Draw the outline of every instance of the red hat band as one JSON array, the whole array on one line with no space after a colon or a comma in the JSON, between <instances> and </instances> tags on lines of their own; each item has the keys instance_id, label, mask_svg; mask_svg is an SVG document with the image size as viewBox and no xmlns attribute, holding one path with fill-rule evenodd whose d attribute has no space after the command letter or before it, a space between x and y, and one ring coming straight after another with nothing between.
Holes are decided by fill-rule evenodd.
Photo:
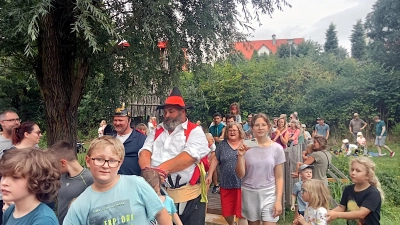
<instances>
[{"instance_id":1,"label":"red hat band","mask_svg":"<svg viewBox=\"0 0 400 225\"><path fill-rule=\"evenodd\" d=\"M180 96L170 96L166 99L165 104L166 105L178 105L182 107L186 106L185 105L183 98Z\"/></svg>"}]
</instances>

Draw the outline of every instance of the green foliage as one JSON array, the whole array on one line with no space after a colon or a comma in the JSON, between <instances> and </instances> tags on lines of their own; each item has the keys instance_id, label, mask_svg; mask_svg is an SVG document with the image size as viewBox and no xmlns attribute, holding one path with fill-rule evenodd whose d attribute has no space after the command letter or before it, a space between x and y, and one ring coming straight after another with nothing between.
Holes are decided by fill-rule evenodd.
<instances>
[{"instance_id":1,"label":"green foliage","mask_svg":"<svg viewBox=\"0 0 400 225\"><path fill-rule=\"evenodd\" d=\"M38 82L44 105L49 145L63 138L74 144L76 139L78 126L78 106L82 116L94 115L99 117L86 121L80 120L81 126L91 126L108 115L105 111L115 108L122 101L128 102L132 95L141 96L151 93L162 95L176 82L185 59L183 49L190 55L192 69L204 61L209 62L231 51L231 41L244 40L245 34L240 32L237 23L250 30L250 22L259 20L259 15L270 14L276 9L281 10L285 6L290 6L285 0L249 1L174 1L130 0L122 2L117 0L103 1L79 0L52 1L48 0L26 1L18 0L12 1L0 0L0 32L3 36L0 40L0 56L13 57L17 61L12 72L23 70L27 71L23 80L35 76ZM90 91L85 91L86 84L100 75L104 75L101 81L105 90L101 96L95 95L98 82L88 83ZM167 41L167 53L160 61L160 55L164 53L157 47L158 41ZM123 51L117 46L118 40L126 40L131 46ZM94 99L102 103L97 106L92 106L86 102L80 105L82 99ZM164 67L161 60L169 65ZM240 17L238 9L242 10Z\"/></svg>"},{"instance_id":2,"label":"green foliage","mask_svg":"<svg viewBox=\"0 0 400 225\"><path fill-rule=\"evenodd\" d=\"M324 47L324 51L328 53L335 53L339 47L338 42L338 38L337 36L336 25L332 23L329 26L329 27L326 32L326 35Z\"/></svg>"},{"instance_id":3,"label":"green foliage","mask_svg":"<svg viewBox=\"0 0 400 225\"><path fill-rule=\"evenodd\" d=\"M367 35L371 40L369 47L369 54L372 59L385 65L386 67L393 68L400 70L400 43L399 45L400 34L399 30L400 26L400 20L398 19L400 16L400 1L396 0L379 0L374 3L373 10L366 18L365 27L367 31Z\"/></svg>"},{"instance_id":4,"label":"green foliage","mask_svg":"<svg viewBox=\"0 0 400 225\"><path fill-rule=\"evenodd\" d=\"M353 28L350 40L351 42L351 54L353 58L360 60L364 59L365 55L366 48L365 33L363 25L361 20L357 20L357 22L353 27Z\"/></svg>"}]
</instances>

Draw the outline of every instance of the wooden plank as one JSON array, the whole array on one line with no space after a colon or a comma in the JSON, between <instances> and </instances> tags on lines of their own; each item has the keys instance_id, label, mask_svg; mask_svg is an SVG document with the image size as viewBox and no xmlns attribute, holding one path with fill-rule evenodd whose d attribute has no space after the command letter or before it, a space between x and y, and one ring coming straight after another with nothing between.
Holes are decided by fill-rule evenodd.
<instances>
[{"instance_id":1,"label":"wooden plank","mask_svg":"<svg viewBox=\"0 0 400 225\"><path fill-rule=\"evenodd\" d=\"M348 177L335 166L331 163L330 165L330 169L332 170L340 176L341 176L342 179L348 179Z\"/></svg>"},{"instance_id":2,"label":"wooden plank","mask_svg":"<svg viewBox=\"0 0 400 225\"><path fill-rule=\"evenodd\" d=\"M338 179L343 183L348 183L349 181L349 179ZM328 182L338 182L333 178L327 178L328 180Z\"/></svg>"}]
</instances>

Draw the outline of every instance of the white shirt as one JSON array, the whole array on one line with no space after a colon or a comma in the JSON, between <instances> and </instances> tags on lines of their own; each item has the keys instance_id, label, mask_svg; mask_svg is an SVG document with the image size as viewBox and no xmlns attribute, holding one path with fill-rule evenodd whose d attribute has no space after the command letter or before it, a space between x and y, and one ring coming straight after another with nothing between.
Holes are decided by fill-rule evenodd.
<instances>
[{"instance_id":1,"label":"white shirt","mask_svg":"<svg viewBox=\"0 0 400 225\"><path fill-rule=\"evenodd\" d=\"M116 138L118 139L123 143L128 139L131 134L133 130L127 134L121 135L117 134Z\"/></svg>"},{"instance_id":2,"label":"white shirt","mask_svg":"<svg viewBox=\"0 0 400 225\"><path fill-rule=\"evenodd\" d=\"M202 127L197 127L192 130L187 140L184 134L184 129L187 129L188 119L185 122L177 126L174 131L170 134L163 126L163 122L156 127L162 127L165 129L154 141L155 133L156 129L151 131L147 137L145 142L142 148L139 152L139 155L142 150L147 150L152 153L151 158L151 166L156 167L164 162L173 158L183 152L187 153L191 156L196 159L196 164L204 157L209 153L208 143L205 135L201 128ZM181 178L180 183L181 184L189 182L191 178L196 165L195 163L187 168L181 171L175 173L171 173L172 179L175 182L177 174L180 174Z\"/></svg>"},{"instance_id":3,"label":"white shirt","mask_svg":"<svg viewBox=\"0 0 400 225\"><path fill-rule=\"evenodd\" d=\"M210 159L211 153L214 152L215 152L216 148L216 146L214 142L209 148L209 152L208 157L210 161Z\"/></svg>"},{"instance_id":4,"label":"white shirt","mask_svg":"<svg viewBox=\"0 0 400 225\"><path fill-rule=\"evenodd\" d=\"M312 225L326 225L328 224L326 216L328 210L322 207L315 209L309 206L308 203L307 203L304 217L306 222L307 222Z\"/></svg>"},{"instance_id":5,"label":"white shirt","mask_svg":"<svg viewBox=\"0 0 400 225\"><path fill-rule=\"evenodd\" d=\"M148 122L148 127L150 131L154 129L155 128L152 122Z\"/></svg>"}]
</instances>

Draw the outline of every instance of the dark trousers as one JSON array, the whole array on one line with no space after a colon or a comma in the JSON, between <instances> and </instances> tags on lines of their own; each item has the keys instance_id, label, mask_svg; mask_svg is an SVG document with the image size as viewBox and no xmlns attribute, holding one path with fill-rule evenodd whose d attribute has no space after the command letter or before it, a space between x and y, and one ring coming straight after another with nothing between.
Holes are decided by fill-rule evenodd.
<instances>
[{"instance_id":1,"label":"dark trousers","mask_svg":"<svg viewBox=\"0 0 400 225\"><path fill-rule=\"evenodd\" d=\"M203 225L205 224L206 204L207 203L200 202L201 196L200 194L200 196L187 202L186 206L181 216L180 214L179 216L183 224L184 225ZM178 205L177 209L179 210L179 204L176 205Z\"/></svg>"}]
</instances>

